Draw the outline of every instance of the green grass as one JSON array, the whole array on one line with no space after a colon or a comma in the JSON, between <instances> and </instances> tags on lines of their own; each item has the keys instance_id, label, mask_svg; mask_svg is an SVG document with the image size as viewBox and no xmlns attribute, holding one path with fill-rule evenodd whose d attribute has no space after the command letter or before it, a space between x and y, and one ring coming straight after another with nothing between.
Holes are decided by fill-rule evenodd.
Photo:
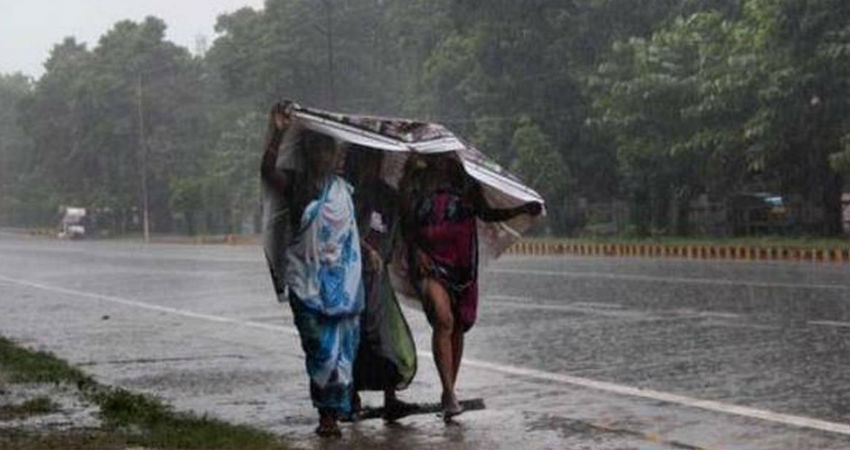
<instances>
[{"instance_id":1,"label":"green grass","mask_svg":"<svg viewBox=\"0 0 850 450\"><path fill-rule=\"evenodd\" d=\"M59 406L49 398L44 396L38 396L38 397L28 400L21 404L17 405L0 405L0 421L4 421L28 417L38 415L48 414L58 410Z\"/></svg>"},{"instance_id":2,"label":"green grass","mask_svg":"<svg viewBox=\"0 0 850 450\"><path fill-rule=\"evenodd\" d=\"M121 436L109 432L85 430L75 431L57 431L39 434L31 431L24 431L12 429L4 429L0 437L0 449L31 450L81 450L104 449L124 449L128 447L126 440Z\"/></svg>"},{"instance_id":3,"label":"green grass","mask_svg":"<svg viewBox=\"0 0 850 450\"><path fill-rule=\"evenodd\" d=\"M8 375L10 382L51 383L68 383L75 384L82 389L84 385L94 384L93 380L78 369L46 352L28 350L18 346L8 339L0 336L0 365Z\"/></svg>"},{"instance_id":4,"label":"green grass","mask_svg":"<svg viewBox=\"0 0 850 450\"><path fill-rule=\"evenodd\" d=\"M220 420L183 413L174 412L171 408L155 398L145 395L132 393L122 389L112 389L98 393L96 402L100 405L102 416L107 425L122 430L141 430L127 434L128 444L158 448L204 449L261 449L286 448L278 438L270 433L245 426L228 424Z\"/></svg>"},{"instance_id":5,"label":"green grass","mask_svg":"<svg viewBox=\"0 0 850 450\"><path fill-rule=\"evenodd\" d=\"M51 449L65 448L84 449L125 448L129 446L152 448L191 449L287 449L287 444L274 434L247 426L230 424L220 420L188 413L177 412L157 398L101 385L79 370L49 353L22 348L6 338L0 337L0 369L10 383L66 383L77 387L83 399L99 406L104 425L100 430L76 430L38 434L17 430L5 430L0 439L0 448L34 448ZM6 412L11 418L54 411L57 407L48 397L38 397L20 405L8 406ZM0 421L5 411L0 408Z\"/></svg>"}]
</instances>

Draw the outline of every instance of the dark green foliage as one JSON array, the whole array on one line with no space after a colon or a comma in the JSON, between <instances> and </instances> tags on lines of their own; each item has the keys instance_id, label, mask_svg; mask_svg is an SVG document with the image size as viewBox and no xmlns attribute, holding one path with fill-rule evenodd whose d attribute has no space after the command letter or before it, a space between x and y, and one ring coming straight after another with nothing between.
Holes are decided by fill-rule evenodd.
<instances>
[{"instance_id":1,"label":"dark green foliage","mask_svg":"<svg viewBox=\"0 0 850 450\"><path fill-rule=\"evenodd\" d=\"M108 208L113 232L138 230L143 155L147 163L154 232L241 232L256 224L259 201L257 169L266 110L272 102L286 97L309 105L351 112L417 117L445 123L531 183L550 203L549 231L562 234L574 228L573 212L581 197L593 201L629 200L638 229L688 233L687 208L702 193L719 200L749 189L796 195L825 210L824 225L811 233L837 232L838 195L850 165L850 31L850 4L843 0L657 0L637 3L631 0L452 1L448 0L268 0L263 10L244 9L218 17L218 37L205 55L194 55L164 39L165 24L156 18L115 24L91 50L69 38L56 46L45 65L47 72L36 82L14 74L0 79L0 224L53 225L58 204ZM142 82L143 121L139 121L138 81Z\"/></svg>"}]
</instances>

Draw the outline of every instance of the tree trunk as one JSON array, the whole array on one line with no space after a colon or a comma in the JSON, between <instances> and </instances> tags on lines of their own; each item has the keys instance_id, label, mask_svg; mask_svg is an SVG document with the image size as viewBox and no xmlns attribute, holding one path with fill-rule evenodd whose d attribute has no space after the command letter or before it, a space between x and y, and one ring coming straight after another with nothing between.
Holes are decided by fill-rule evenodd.
<instances>
[{"instance_id":1,"label":"tree trunk","mask_svg":"<svg viewBox=\"0 0 850 450\"><path fill-rule=\"evenodd\" d=\"M639 190L634 192L632 213L633 220L636 227L637 236L644 237L649 235L651 219L651 207L649 199L649 196L645 190Z\"/></svg>"},{"instance_id":2,"label":"tree trunk","mask_svg":"<svg viewBox=\"0 0 850 450\"><path fill-rule=\"evenodd\" d=\"M832 172L826 179L824 183L823 190L824 224L823 229L825 234L829 236L834 236L842 233L842 209L841 196L844 183L844 178L840 174Z\"/></svg>"},{"instance_id":3,"label":"tree trunk","mask_svg":"<svg viewBox=\"0 0 850 450\"><path fill-rule=\"evenodd\" d=\"M690 198L685 198L681 197L676 199L675 203L676 213L675 233L679 236L688 236L690 232L689 211L690 213Z\"/></svg>"}]
</instances>

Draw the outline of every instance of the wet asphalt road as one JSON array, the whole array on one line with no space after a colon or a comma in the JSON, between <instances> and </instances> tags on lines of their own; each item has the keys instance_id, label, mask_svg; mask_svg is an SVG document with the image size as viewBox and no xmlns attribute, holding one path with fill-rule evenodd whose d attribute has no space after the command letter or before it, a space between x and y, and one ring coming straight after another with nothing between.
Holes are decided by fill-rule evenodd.
<instances>
[{"instance_id":1,"label":"wet asphalt road","mask_svg":"<svg viewBox=\"0 0 850 450\"><path fill-rule=\"evenodd\" d=\"M850 266L783 263L712 263L676 260L584 258L506 258L490 265L483 275L480 321L469 334L458 391L462 397L485 397L489 409L465 414L451 427L432 416L411 417L392 427L375 420L345 427L343 441L328 444L312 437L315 414L309 405L303 363L288 307L275 304L260 249L253 247L149 245L127 242L63 242L0 235L0 333L58 353L108 383L157 394L178 406L274 430L304 448L524 448L651 449L659 448L850 449L850 335ZM429 352L428 329L420 311L406 310L420 349L420 371L403 399L435 402L440 390ZM365 401L378 404L380 395L370 395Z\"/></svg>"}]
</instances>

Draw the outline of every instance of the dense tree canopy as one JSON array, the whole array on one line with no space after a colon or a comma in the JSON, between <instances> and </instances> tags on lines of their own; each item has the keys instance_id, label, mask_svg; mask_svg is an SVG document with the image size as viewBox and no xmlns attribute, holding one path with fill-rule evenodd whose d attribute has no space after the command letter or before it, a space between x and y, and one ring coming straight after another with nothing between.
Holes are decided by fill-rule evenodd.
<instances>
[{"instance_id":1,"label":"dense tree canopy","mask_svg":"<svg viewBox=\"0 0 850 450\"><path fill-rule=\"evenodd\" d=\"M85 205L105 212L113 231L137 230L145 197L149 199L155 231L238 232L255 225L259 198L257 174L264 113L273 101L288 97L312 106L360 113L409 116L445 123L517 173L548 199L550 215L545 232L572 233L583 221L576 205L618 199L628 202L635 231L689 233L688 208L698 196L723 201L743 192L768 192L797 197L824 213L809 232L838 232L840 195L850 166L850 4L844 0L653 0L636 7L628 0L470 0L267 0L263 10L244 9L218 17L216 40L205 54L195 54L164 39L166 24L157 18L116 23L91 49L69 38L55 46L38 81L12 74L0 76L0 225L52 224L59 204Z\"/></svg>"}]
</instances>

